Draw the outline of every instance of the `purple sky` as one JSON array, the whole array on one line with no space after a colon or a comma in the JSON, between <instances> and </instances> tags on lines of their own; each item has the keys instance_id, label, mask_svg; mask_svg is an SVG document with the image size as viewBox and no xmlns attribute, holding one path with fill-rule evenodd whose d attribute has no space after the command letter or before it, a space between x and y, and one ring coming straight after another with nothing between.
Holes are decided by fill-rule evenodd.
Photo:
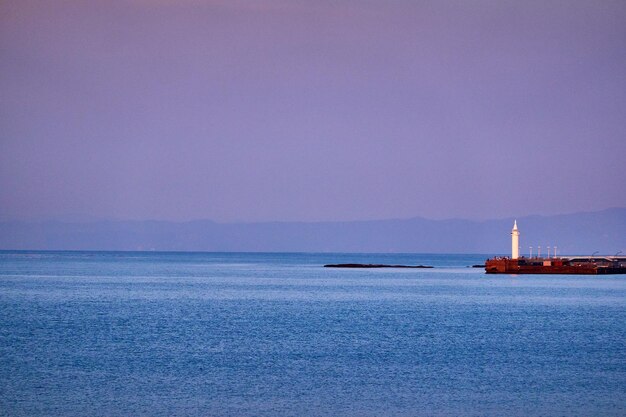
<instances>
[{"instance_id":1,"label":"purple sky","mask_svg":"<svg viewBox=\"0 0 626 417\"><path fill-rule=\"evenodd\" d=\"M420 216L432 218L483 218L561 213L626 206L626 2L621 1L233 1L167 0L45 1L7 0L0 2L0 219L36 219L76 215L108 218L185 220L203 218L225 221L381 219Z\"/></svg>"}]
</instances>

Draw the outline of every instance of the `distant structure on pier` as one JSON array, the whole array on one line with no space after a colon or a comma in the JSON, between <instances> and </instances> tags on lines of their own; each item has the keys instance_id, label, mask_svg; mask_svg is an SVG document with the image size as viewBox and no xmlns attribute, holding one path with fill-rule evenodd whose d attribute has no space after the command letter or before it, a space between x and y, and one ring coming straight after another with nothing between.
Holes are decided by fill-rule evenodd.
<instances>
[{"instance_id":1,"label":"distant structure on pier","mask_svg":"<svg viewBox=\"0 0 626 417\"><path fill-rule=\"evenodd\" d=\"M519 257L519 238L520 234L518 230L516 219L511 233L512 237L512 259L518 259Z\"/></svg>"},{"instance_id":2,"label":"distant structure on pier","mask_svg":"<svg viewBox=\"0 0 626 417\"><path fill-rule=\"evenodd\" d=\"M519 241L520 233L515 219L511 235L511 257L497 257L487 260L485 264L485 271L489 274L587 274L591 275L610 274L626 274L626 256L593 256L557 257L555 246L552 258L549 253L550 246L548 248L548 257L541 257L539 250L537 256L533 257L531 252L529 258L519 256Z\"/></svg>"}]
</instances>

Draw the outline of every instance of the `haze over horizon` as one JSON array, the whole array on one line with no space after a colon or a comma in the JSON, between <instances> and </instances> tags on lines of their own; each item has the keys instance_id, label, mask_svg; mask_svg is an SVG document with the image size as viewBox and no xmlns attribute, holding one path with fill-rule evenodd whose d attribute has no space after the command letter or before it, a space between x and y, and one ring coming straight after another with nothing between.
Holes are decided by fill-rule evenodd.
<instances>
[{"instance_id":1,"label":"haze over horizon","mask_svg":"<svg viewBox=\"0 0 626 417\"><path fill-rule=\"evenodd\" d=\"M387 221L401 221L417 219L432 221L459 221L481 222L511 220L536 217L538 218L558 216L580 215L609 212L613 211L626 209L626 207L609 207L605 209L585 211L567 212L552 214L539 214L533 213L515 216L506 216L489 218L469 217L441 217L431 218L423 216L396 217L384 218L341 219L321 220L270 220L248 221L244 220L240 221L222 221L209 218L172 219L138 218L122 218L93 216L76 213L69 213L61 215L54 215L46 217L7 219L0 218L0 222L12 223L15 222L52 222L75 223L112 222L162 222L175 223L212 222L218 224L252 224L275 223L350 223Z\"/></svg>"},{"instance_id":2,"label":"haze over horizon","mask_svg":"<svg viewBox=\"0 0 626 417\"><path fill-rule=\"evenodd\" d=\"M7 0L0 3L0 220L67 218L89 218L186 221L205 218L220 222L327 221L422 218L433 219L489 219L595 211L626 206L623 184L626 179L626 2L617 1L589 2L317 1L128 0L43 2Z\"/></svg>"}]
</instances>

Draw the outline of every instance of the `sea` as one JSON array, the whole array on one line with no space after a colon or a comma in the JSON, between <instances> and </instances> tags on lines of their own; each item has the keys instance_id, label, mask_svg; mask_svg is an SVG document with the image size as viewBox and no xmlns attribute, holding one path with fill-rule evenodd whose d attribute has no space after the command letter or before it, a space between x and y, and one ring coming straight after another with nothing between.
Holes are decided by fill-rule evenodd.
<instances>
[{"instance_id":1,"label":"sea","mask_svg":"<svg viewBox=\"0 0 626 417\"><path fill-rule=\"evenodd\" d=\"M487 255L420 254L249 253L68 252L4 251L0 253L0 416L622 416L626 415L626 275L603 276L533 275L489 275L471 265L483 263ZM433 269L324 269L327 263L371 263L433 265Z\"/></svg>"}]
</instances>

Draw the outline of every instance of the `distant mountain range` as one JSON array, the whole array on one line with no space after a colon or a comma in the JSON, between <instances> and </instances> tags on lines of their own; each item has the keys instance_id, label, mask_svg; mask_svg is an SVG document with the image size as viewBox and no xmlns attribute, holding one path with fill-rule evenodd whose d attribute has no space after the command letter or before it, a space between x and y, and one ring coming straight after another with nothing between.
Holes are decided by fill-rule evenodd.
<instances>
[{"instance_id":1,"label":"distant mountain range","mask_svg":"<svg viewBox=\"0 0 626 417\"><path fill-rule=\"evenodd\" d=\"M0 222L0 249L67 250L105 250L210 251L314 252L477 253L492 254L510 254L510 233L514 218L479 221L457 219L443 220L432 220L421 218L400 220L321 222L218 223L207 220L183 222L153 221L92 221ZM544 255L549 247L557 246L559 254L573 254L586 255L598 251L602 254L626 253L626 208L614 208L601 211L547 216L530 216L517 218L521 236L521 254L527 254L531 245L535 254L539 244Z\"/></svg>"}]
</instances>

